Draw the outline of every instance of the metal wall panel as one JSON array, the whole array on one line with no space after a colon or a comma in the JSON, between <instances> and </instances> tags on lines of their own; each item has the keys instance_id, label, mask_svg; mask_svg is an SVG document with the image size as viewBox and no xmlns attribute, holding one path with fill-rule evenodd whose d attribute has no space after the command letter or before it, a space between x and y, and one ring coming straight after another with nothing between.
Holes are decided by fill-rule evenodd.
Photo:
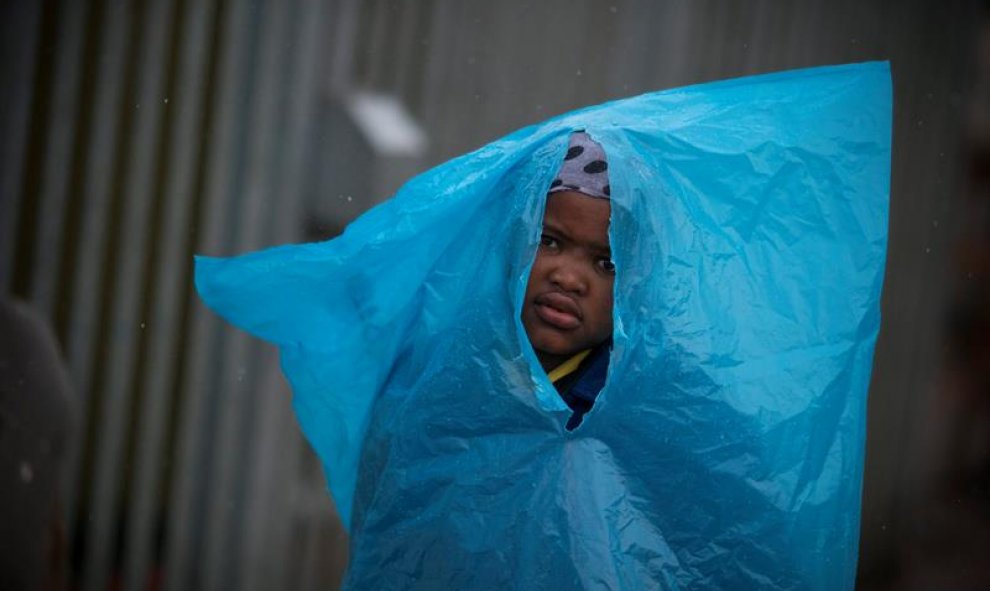
<instances>
[{"instance_id":1,"label":"metal wall panel","mask_svg":"<svg viewBox=\"0 0 990 591\"><path fill-rule=\"evenodd\" d=\"M43 5L39 3L8 3L2 7L3 21L0 25L0 48L4 56L0 69L0 85L4 90L0 103L0 290L9 291L13 279L18 231L17 224L22 203L20 194L27 150L31 105L37 74L35 64L38 53L38 39Z\"/></svg>"}]
</instances>

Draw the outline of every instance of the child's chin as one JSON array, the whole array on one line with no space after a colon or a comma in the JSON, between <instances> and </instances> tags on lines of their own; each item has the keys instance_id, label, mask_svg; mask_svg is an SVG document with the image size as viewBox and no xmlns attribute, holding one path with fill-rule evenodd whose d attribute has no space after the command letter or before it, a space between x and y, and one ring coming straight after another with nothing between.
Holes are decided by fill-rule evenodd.
<instances>
[{"instance_id":1,"label":"child's chin","mask_svg":"<svg viewBox=\"0 0 990 591\"><path fill-rule=\"evenodd\" d=\"M576 352L570 347L560 343L552 343L536 341L531 341L535 353L539 363L547 372L570 359Z\"/></svg>"},{"instance_id":2,"label":"child's chin","mask_svg":"<svg viewBox=\"0 0 990 591\"><path fill-rule=\"evenodd\" d=\"M543 355L558 357L569 357L581 351L581 349L570 343L540 343L538 344L534 344L534 350Z\"/></svg>"}]
</instances>

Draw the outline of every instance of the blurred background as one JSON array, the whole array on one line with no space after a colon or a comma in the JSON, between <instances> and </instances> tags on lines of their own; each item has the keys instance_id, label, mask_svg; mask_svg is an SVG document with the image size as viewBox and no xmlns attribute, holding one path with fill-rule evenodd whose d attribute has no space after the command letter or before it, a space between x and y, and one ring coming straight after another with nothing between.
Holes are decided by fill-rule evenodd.
<instances>
[{"instance_id":1,"label":"blurred background","mask_svg":"<svg viewBox=\"0 0 990 591\"><path fill-rule=\"evenodd\" d=\"M320 467L297 431L274 351L225 326L193 297L192 254L228 255L275 244L332 237L356 214L387 197L409 176L524 125L576 107L684 84L784 69L877 59L890 60L895 81L895 126L889 250L880 338L871 387L859 581L860 590L990 589L990 294L990 2L974 0L626 1L322 0L3 0L0 19L0 588L106 590L335 589L346 562L346 538L326 494Z\"/></svg>"}]
</instances>

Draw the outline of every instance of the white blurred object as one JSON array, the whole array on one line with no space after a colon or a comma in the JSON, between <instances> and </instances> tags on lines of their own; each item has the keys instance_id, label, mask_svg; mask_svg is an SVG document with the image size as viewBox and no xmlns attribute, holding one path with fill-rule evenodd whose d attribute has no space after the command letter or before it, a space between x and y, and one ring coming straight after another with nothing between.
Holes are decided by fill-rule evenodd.
<instances>
[{"instance_id":1,"label":"white blurred object","mask_svg":"<svg viewBox=\"0 0 990 591\"><path fill-rule=\"evenodd\" d=\"M375 150L381 155L391 157L419 157L424 153L427 146L426 135L396 97L362 92L354 95L347 101L347 108L355 123Z\"/></svg>"},{"instance_id":2,"label":"white blurred object","mask_svg":"<svg viewBox=\"0 0 990 591\"><path fill-rule=\"evenodd\" d=\"M309 203L309 217L330 234L336 233L361 213L391 196L408 179L422 170L428 145L426 133L396 96L363 92L354 92L343 97L330 99L323 112L322 131L317 139L318 159L316 166L318 176Z\"/></svg>"}]
</instances>

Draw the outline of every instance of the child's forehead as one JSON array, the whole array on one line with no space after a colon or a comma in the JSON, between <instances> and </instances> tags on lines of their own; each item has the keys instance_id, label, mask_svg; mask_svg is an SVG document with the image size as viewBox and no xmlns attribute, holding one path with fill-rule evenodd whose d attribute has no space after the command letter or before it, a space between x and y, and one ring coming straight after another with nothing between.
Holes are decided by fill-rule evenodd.
<instances>
[{"instance_id":1,"label":"child's forehead","mask_svg":"<svg viewBox=\"0 0 990 591\"><path fill-rule=\"evenodd\" d=\"M608 233L611 209L609 200L592 198L572 190L548 194L543 226L565 234L570 239L598 249L607 249L609 244Z\"/></svg>"},{"instance_id":2,"label":"child's forehead","mask_svg":"<svg viewBox=\"0 0 990 591\"><path fill-rule=\"evenodd\" d=\"M563 214L571 216L592 217L599 217L603 214L607 217L611 209L609 200L592 197L580 192L571 190L549 193L546 198L546 213Z\"/></svg>"}]
</instances>

